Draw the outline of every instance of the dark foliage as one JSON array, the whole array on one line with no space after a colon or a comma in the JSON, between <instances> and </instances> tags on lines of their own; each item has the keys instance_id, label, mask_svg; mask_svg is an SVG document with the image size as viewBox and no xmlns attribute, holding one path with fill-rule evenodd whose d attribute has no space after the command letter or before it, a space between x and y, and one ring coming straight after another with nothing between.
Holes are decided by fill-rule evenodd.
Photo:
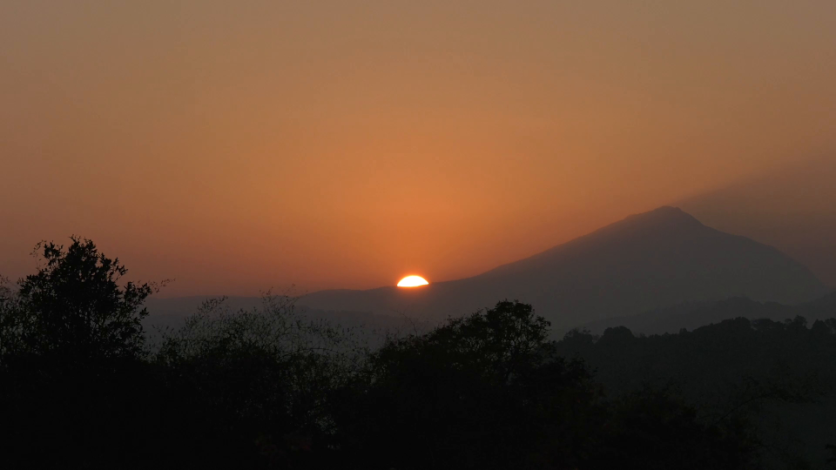
<instances>
[{"instance_id":1,"label":"dark foliage","mask_svg":"<svg viewBox=\"0 0 836 470\"><path fill-rule=\"evenodd\" d=\"M754 458L754 448L745 430L701 422L695 410L665 390L648 390L614 401L607 401L581 362L564 360L556 354L554 343L547 342L549 323L534 314L530 305L506 301L487 311L451 321L427 334L393 340L371 356L367 367L356 383L333 401L342 407L336 412L342 456L362 468L451 468L508 469L611 468L629 463L638 468L748 468Z\"/></svg>"},{"instance_id":2,"label":"dark foliage","mask_svg":"<svg viewBox=\"0 0 836 470\"><path fill-rule=\"evenodd\" d=\"M142 354L143 336L141 321L148 313L141 307L144 301L153 291L153 286L148 284L139 285L129 282L122 286L117 282L128 270L116 259L112 260L99 252L92 241L73 238L69 248L49 243L39 244L36 250L40 249L45 264L38 272L19 281L18 302L19 318L15 319L18 337L14 343L15 352L42 355L55 354L79 360L98 359L137 358Z\"/></svg>"},{"instance_id":3,"label":"dark foliage","mask_svg":"<svg viewBox=\"0 0 836 470\"><path fill-rule=\"evenodd\" d=\"M757 467L762 449L749 419L762 401L805 402L817 370L827 366L821 357L833 357L836 321L816 322L809 330L801 319L786 323L733 321L715 328L661 337L637 338L626 328L608 330L601 338L574 331L560 343L548 342L549 324L525 303L504 301L489 310L451 320L426 333L389 338L382 347L369 351L348 331L296 314L291 299L267 295L259 309L228 311L222 299L209 302L181 328L162 332L158 344L146 346L140 321L147 313L140 307L155 286L120 282L127 269L99 252L92 242L75 238L67 249L50 243L39 245L45 262L36 274L0 289L0 459L6 468L203 468L529 469L692 468L740 469ZM734 402L705 406L659 381L659 377L691 386L696 394L722 383L732 387ZM783 378L769 362L776 354L785 355L791 374ZM714 365L731 353L741 356L740 361ZM595 378L586 364L592 364L601 371ZM754 353L761 361L745 361Z\"/></svg>"},{"instance_id":4,"label":"dark foliage","mask_svg":"<svg viewBox=\"0 0 836 470\"><path fill-rule=\"evenodd\" d=\"M86 467L101 467L118 464L136 455L136 444L144 439L147 397L145 393L151 383L149 366L144 360L143 333L140 321L147 313L140 308L144 300L154 290L150 284L118 283L127 271L122 265L100 253L91 241L74 238L68 249L49 243L39 244L44 263L37 273L20 280L16 289L6 288L0 311L0 364L3 376L0 382L0 413L3 417L2 438L5 461L24 467L39 468L60 466L63 461Z\"/></svg>"},{"instance_id":5,"label":"dark foliage","mask_svg":"<svg viewBox=\"0 0 836 470\"><path fill-rule=\"evenodd\" d=\"M597 395L590 376L579 362L566 362L554 356L546 340L548 323L535 316L530 306L514 302L501 302L493 309L461 319L455 319L425 335L393 340L372 355L366 368L351 388L342 391L334 403L341 405L336 412L340 443L352 459L381 468L525 468L548 437L555 439L565 452L560 453L561 465L571 465L579 459L583 447L574 445L584 426L584 410L590 409Z\"/></svg>"},{"instance_id":6,"label":"dark foliage","mask_svg":"<svg viewBox=\"0 0 836 470\"><path fill-rule=\"evenodd\" d=\"M207 302L195 316L191 317L183 328L167 334L154 362L163 375L169 401L176 404L185 424L182 430L192 436L205 465L256 466L269 463L275 466L289 465L294 459L311 457L314 441L318 444L330 430L331 424L325 409L326 395L346 381L360 355L349 331L335 329L322 322L309 321L296 314L289 299L267 295L260 310L232 312L225 310L222 300Z\"/></svg>"},{"instance_id":7,"label":"dark foliage","mask_svg":"<svg viewBox=\"0 0 836 470\"><path fill-rule=\"evenodd\" d=\"M753 468L756 462L756 443L743 423L735 422L733 426L701 419L698 410L669 390L649 388L627 394L611 402L609 415L605 424L606 438L591 456L587 468L603 468L684 469L730 469Z\"/></svg>"},{"instance_id":8,"label":"dark foliage","mask_svg":"<svg viewBox=\"0 0 836 470\"><path fill-rule=\"evenodd\" d=\"M823 453L826 444L836 437L836 428L831 424L836 417L836 320L817 320L809 329L805 319L797 317L786 321L734 319L676 334L635 336L624 327L607 329L600 338L578 330L569 334L555 346L560 355L582 359L597 372L596 377L614 397L640 392L649 385L656 389L675 383L685 402L692 403L704 421L739 427L741 420L750 423L758 437L760 454L774 469L808 465L820 467L826 459Z\"/></svg>"}]
</instances>

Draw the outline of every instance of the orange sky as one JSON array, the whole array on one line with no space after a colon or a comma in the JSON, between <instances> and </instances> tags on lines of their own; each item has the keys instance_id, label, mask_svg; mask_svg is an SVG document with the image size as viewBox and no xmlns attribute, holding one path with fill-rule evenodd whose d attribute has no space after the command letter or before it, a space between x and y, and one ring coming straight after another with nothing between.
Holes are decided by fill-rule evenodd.
<instances>
[{"instance_id":1,"label":"orange sky","mask_svg":"<svg viewBox=\"0 0 836 470\"><path fill-rule=\"evenodd\" d=\"M120 256L136 279L177 278L165 294L255 294L270 287L307 291L330 287L363 288L395 283L401 275L416 272L436 281L468 276L542 250L632 213L648 210L836 147L836 2L783 0L672 2L636 1L319 1L315 2L172 0L126 2L13 0L0 3L0 273L15 278L34 269L31 248L38 241L77 234L94 239L108 254Z\"/></svg>"}]
</instances>

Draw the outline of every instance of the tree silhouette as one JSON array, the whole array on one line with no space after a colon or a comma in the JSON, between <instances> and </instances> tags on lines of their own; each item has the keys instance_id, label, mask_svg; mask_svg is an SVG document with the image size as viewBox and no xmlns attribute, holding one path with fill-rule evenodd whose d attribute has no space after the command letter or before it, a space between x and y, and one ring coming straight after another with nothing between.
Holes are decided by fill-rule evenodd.
<instances>
[{"instance_id":1,"label":"tree silhouette","mask_svg":"<svg viewBox=\"0 0 836 470\"><path fill-rule=\"evenodd\" d=\"M701 423L729 437L738 436L741 450L757 441L757 456L770 464L792 466L793 462L808 461L817 468L823 466L822 448L833 439L833 427L826 424L827 418L810 419L813 415L833 416L836 378L833 360L836 355L836 333L831 320L818 320L808 329L804 318L796 317L785 321L733 319L676 334L634 336L623 327L607 329L600 338L575 330L556 345L560 355L579 356L596 370L596 378L615 402L634 393L645 392L645 386L664 387L669 384L675 384L682 401L698 410ZM629 440L641 437L631 424L625 432ZM664 424L666 414L658 414L657 422ZM665 431L661 436L674 436L674 432ZM706 439L706 443L722 441Z\"/></svg>"},{"instance_id":2,"label":"tree silhouette","mask_svg":"<svg viewBox=\"0 0 836 470\"><path fill-rule=\"evenodd\" d=\"M535 315L530 305L503 300L492 309L448 322L427 334L392 340L370 356L368 368L353 389L334 399L335 406L343 405L335 412L341 447L367 468L527 468L533 465L539 444L548 434L566 450L560 463L568 466L574 462L574 453L583 451L582 445L575 439L596 393L586 370L578 363L565 361L550 354L547 321Z\"/></svg>"},{"instance_id":3,"label":"tree silhouette","mask_svg":"<svg viewBox=\"0 0 836 470\"><path fill-rule=\"evenodd\" d=\"M44 259L37 272L20 280L16 290L7 289L0 307L2 332L2 378L0 388L0 413L4 418L0 439L4 444L3 459L15 468L60 468L66 461L80 468L119 468L138 458L139 445L148 438L149 420L154 416L153 401L148 400L153 384L143 349L144 339L141 321L148 313L141 306L156 286L120 281L128 270L117 260L100 253L92 241L73 237L68 248L52 243L41 243L35 249Z\"/></svg>"},{"instance_id":4,"label":"tree silhouette","mask_svg":"<svg viewBox=\"0 0 836 470\"><path fill-rule=\"evenodd\" d=\"M328 421L323 404L327 394L342 383L358 355L350 331L305 318L294 309L293 299L266 293L261 306L248 310L228 309L224 298L207 300L182 328L166 332L153 361L164 369L169 391L167 401L176 405L183 418L171 438L180 439L201 452L188 463L194 466L199 459L207 465L245 466L245 460L256 461L267 460L279 466L310 452L311 445L299 445L323 434Z\"/></svg>"},{"instance_id":5,"label":"tree silhouette","mask_svg":"<svg viewBox=\"0 0 836 470\"><path fill-rule=\"evenodd\" d=\"M39 354L55 353L83 360L98 358L122 358L141 356L144 339L141 321L148 313L141 307L146 298L154 291L155 285L127 282L123 287L118 283L128 270L115 259L111 259L99 252L93 241L72 237L72 243L67 249L52 242L39 244L35 249L41 251L45 263L37 272L19 281L19 297L21 310L26 317L26 326L21 332L25 344L31 352Z\"/></svg>"},{"instance_id":6,"label":"tree silhouette","mask_svg":"<svg viewBox=\"0 0 836 470\"><path fill-rule=\"evenodd\" d=\"M716 469L739 469L754 468L757 442L750 436L750 431L745 422L737 421L731 425L723 422L723 426L700 419L698 409L688 404L672 389L648 387L613 400L608 404L607 417L602 428L604 432L594 453L590 455L586 463L587 468L604 469L619 467L663 470L673 468L685 470Z\"/></svg>"}]
</instances>

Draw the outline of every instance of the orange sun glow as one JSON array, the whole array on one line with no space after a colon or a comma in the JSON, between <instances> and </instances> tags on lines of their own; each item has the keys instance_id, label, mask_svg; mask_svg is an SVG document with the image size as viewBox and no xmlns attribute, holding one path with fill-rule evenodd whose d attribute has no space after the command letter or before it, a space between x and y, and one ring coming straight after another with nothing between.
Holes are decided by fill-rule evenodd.
<instances>
[{"instance_id":1,"label":"orange sun glow","mask_svg":"<svg viewBox=\"0 0 836 470\"><path fill-rule=\"evenodd\" d=\"M415 287L424 286L429 284L427 280L420 276L415 275L411 275L402 279L397 285L399 287Z\"/></svg>"}]
</instances>

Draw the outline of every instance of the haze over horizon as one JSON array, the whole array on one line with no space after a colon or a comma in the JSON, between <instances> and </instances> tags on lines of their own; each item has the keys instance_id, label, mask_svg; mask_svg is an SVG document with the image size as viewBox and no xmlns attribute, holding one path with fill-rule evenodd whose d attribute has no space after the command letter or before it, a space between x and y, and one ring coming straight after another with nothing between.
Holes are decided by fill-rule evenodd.
<instances>
[{"instance_id":1,"label":"haze over horizon","mask_svg":"<svg viewBox=\"0 0 836 470\"><path fill-rule=\"evenodd\" d=\"M827 1L695 2L628 4L614 0L591 2L319 2L315 5L291 2L154 1L118 3L88 0L78 2L14 1L0 4L0 274L14 278L33 272L35 261L27 255L38 240L66 241L71 233L92 239L109 255L118 255L130 269L129 279L175 279L162 296L209 294L254 295L266 289L370 288L393 284L405 274L422 274L432 282L469 277L548 249L628 216L666 205L679 205L710 226L778 247L808 266L829 285L836 286L836 256L831 239L836 194L826 178L836 162L836 3Z\"/></svg>"}]
</instances>

